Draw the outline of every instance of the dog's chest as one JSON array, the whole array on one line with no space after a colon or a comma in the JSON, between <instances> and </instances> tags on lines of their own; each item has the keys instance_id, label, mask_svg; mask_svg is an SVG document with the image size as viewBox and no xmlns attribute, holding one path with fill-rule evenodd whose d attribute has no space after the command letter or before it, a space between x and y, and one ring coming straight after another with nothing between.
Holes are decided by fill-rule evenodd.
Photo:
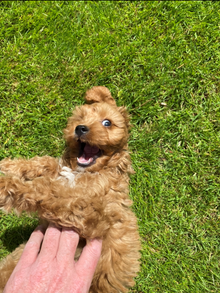
<instances>
[{"instance_id":1,"label":"dog's chest","mask_svg":"<svg viewBox=\"0 0 220 293\"><path fill-rule=\"evenodd\" d=\"M75 186L76 178L76 177L79 173L80 172L74 171L68 167L64 166L63 168L62 166L62 169L59 173L60 177L59 175L58 180L62 181L63 185L70 185L68 186L73 187Z\"/></svg>"}]
</instances>

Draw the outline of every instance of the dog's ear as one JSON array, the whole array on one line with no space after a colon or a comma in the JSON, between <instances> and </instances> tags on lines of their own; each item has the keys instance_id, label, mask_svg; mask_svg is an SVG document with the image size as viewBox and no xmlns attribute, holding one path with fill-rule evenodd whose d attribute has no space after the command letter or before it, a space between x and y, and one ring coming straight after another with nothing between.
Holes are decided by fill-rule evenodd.
<instances>
[{"instance_id":1,"label":"dog's ear","mask_svg":"<svg viewBox=\"0 0 220 293\"><path fill-rule=\"evenodd\" d=\"M91 104L97 102L105 102L112 105L116 105L116 103L114 99L112 97L110 92L107 87L101 86L94 86L94 87L87 91L85 97L86 103Z\"/></svg>"}]
</instances>

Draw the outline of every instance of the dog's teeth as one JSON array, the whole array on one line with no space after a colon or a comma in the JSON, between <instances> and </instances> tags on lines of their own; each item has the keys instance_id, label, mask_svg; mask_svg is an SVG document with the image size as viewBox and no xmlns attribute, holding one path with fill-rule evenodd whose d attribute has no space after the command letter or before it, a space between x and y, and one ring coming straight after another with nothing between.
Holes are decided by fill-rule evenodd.
<instances>
[{"instance_id":1,"label":"dog's teeth","mask_svg":"<svg viewBox=\"0 0 220 293\"><path fill-rule=\"evenodd\" d=\"M89 158L87 161L83 156L79 158L77 158L77 162L81 165L87 166L88 165L93 162L93 158Z\"/></svg>"}]
</instances>

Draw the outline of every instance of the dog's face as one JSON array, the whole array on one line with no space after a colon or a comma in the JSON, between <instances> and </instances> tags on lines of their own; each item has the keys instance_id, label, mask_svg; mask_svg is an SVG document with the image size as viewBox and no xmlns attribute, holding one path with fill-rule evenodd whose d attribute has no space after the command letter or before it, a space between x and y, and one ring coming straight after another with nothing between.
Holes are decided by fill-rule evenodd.
<instances>
[{"instance_id":1,"label":"dog's face","mask_svg":"<svg viewBox=\"0 0 220 293\"><path fill-rule=\"evenodd\" d=\"M116 153L120 153L122 150L127 148L127 144L129 123L129 117L124 107L117 107L115 102L107 88L103 87L93 87L91 90L87 91L85 98L88 103L80 107L76 107L72 117L69 118L68 125L64 132L68 147L69 147L69 155L74 163L84 168L89 168L90 171L100 169L96 166L106 165L110 158Z\"/></svg>"}]
</instances>

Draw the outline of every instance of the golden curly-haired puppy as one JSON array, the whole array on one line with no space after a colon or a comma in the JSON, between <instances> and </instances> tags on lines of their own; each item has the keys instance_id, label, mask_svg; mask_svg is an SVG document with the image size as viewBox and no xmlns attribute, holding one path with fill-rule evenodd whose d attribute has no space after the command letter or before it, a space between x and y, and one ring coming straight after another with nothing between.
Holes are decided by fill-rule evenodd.
<instances>
[{"instance_id":1,"label":"golden curly-haired puppy","mask_svg":"<svg viewBox=\"0 0 220 293\"><path fill-rule=\"evenodd\" d=\"M125 107L117 107L115 101L106 87L97 86L87 91L85 98L86 104L75 109L73 115L69 118L67 127L64 131L67 147L61 160L47 156L41 157L35 157L29 160L21 159L10 160L6 159L0 162L0 169L5 175L0 177L0 206L4 211L9 211L13 208L18 214L23 211L32 212L37 212L40 218L54 223L58 226L71 227L79 233L81 239L99 238L103 239L102 253L89 292L111 293L122 292L127 292L129 288L134 285L134 278L139 270L139 256L140 242L136 218L130 208L132 203L128 196L129 174L133 172L127 145L129 126L129 117ZM0 263L0 293L4 287L22 252L24 246L23 244Z\"/></svg>"}]
</instances>

